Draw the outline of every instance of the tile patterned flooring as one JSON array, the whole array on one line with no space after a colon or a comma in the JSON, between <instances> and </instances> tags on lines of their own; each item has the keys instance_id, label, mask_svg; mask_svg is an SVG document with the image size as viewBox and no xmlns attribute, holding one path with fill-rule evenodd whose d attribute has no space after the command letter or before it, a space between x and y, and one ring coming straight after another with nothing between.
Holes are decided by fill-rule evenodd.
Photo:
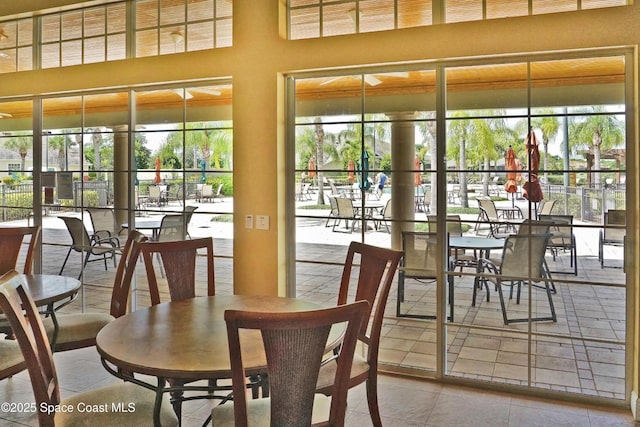
<instances>
[{"instance_id":1,"label":"tile patterned flooring","mask_svg":"<svg viewBox=\"0 0 640 427\"><path fill-rule=\"evenodd\" d=\"M624 348L611 343L624 339L624 289L571 282L573 276L568 276L569 283L558 283L558 294L553 296L560 321L532 324L533 331L542 333L530 342L517 332L526 331L526 324L504 328L496 292L491 291L491 302L486 301L484 292L479 293L476 307L472 307L470 277L456 277L455 324L447 327L447 366L451 376L525 385L531 380L535 387L607 397L624 400ZM406 426L450 426L463 424L501 426L554 425L634 425L630 410L594 407L444 384L435 381L410 379L381 374L380 400L384 423ZM395 317L396 299L393 289L387 307L380 356L382 369L387 370L400 366L433 371L436 365L436 322ZM300 258L336 261L336 265L299 263L297 267L298 297L324 304L334 304L342 266L337 265L343 258L347 248L330 245L300 245L298 250ZM94 348L55 354L64 393L73 393L115 381L101 366ZM84 306L87 311L107 311L110 298L109 284L113 279L113 267L105 272L100 263L92 263L87 270L82 299L62 310L71 312ZM26 372L2 383L0 401L25 401L32 398ZM361 385L350 393L348 425L359 426L370 425L364 389ZM407 302L434 312L435 286L416 283L408 286ZM592 280L620 281L621 269L600 269L595 260L579 259L580 271ZM216 258L216 293L231 293L232 259ZM211 402L187 402L185 425L200 425L210 410ZM45 251L44 273L57 274L66 250L63 245L56 250ZM25 424L34 425L34 419L24 416L0 414L0 426ZM143 268L138 270L137 279L140 290L137 295L137 306L148 305ZM215 239L216 254L231 254L230 242L225 239ZM66 242L66 235L47 230L45 241ZM79 259L74 256L64 273L79 271ZM570 334L577 338L599 338L587 341L554 337L554 333ZM521 310L511 302L508 310ZM526 355L531 347L531 361Z\"/></svg>"}]
</instances>

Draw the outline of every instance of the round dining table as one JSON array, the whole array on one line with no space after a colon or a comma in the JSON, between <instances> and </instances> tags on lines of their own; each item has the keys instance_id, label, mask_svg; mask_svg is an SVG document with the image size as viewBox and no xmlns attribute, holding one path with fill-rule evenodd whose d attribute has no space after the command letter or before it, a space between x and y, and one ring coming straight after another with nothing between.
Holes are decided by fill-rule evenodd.
<instances>
[{"instance_id":1,"label":"round dining table","mask_svg":"<svg viewBox=\"0 0 640 427\"><path fill-rule=\"evenodd\" d=\"M198 297L156 305L129 313L109 323L97 335L96 346L106 369L113 374L155 391L158 397L165 392L180 393L189 390L204 391L202 386L190 387L187 383L199 380L231 379L231 372L224 311L230 309L265 312L306 311L323 308L318 304L293 298L265 296L217 295L206 297ZM266 362L259 331L244 331L241 337L243 352L243 362L248 376L266 372ZM339 345L344 330L334 327L329 337L327 351ZM140 381L133 374L144 374L158 378L157 384ZM157 398L154 416L159 414L161 399ZM164 388L168 379L171 387Z\"/></svg>"},{"instance_id":2,"label":"round dining table","mask_svg":"<svg viewBox=\"0 0 640 427\"><path fill-rule=\"evenodd\" d=\"M21 274L26 286L36 306L49 306L54 303L59 302L68 298L71 300L77 293L81 287L81 283L78 279L66 276L43 274Z\"/></svg>"}]
</instances>

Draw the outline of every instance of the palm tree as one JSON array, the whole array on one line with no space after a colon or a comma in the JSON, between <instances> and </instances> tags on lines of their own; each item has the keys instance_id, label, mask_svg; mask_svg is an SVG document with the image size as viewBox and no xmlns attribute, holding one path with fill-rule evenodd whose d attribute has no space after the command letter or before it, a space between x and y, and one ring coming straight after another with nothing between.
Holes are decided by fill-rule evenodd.
<instances>
[{"instance_id":1,"label":"palm tree","mask_svg":"<svg viewBox=\"0 0 640 427\"><path fill-rule=\"evenodd\" d=\"M67 163L66 155L68 148L77 145L75 141L65 134L61 135L57 135L47 136L48 140L47 142L48 146L52 149L57 150L58 160L58 167L61 172L67 170Z\"/></svg>"},{"instance_id":2,"label":"palm tree","mask_svg":"<svg viewBox=\"0 0 640 427\"><path fill-rule=\"evenodd\" d=\"M596 172L593 173L593 182L597 187L601 182L600 172L601 166L601 151L613 148L622 144L624 140L624 124L618 119L614 115L608 114L603 106L594 106L581 110L581 112L589 115L575 118L571 121L569 136L569 145L573 151L580 148L584 148L593 153L593 168Z\"/></svg>"},{"instance_id":3,"label":"palm tree","mask_svg":"<svg viewBox=\"0 0 640 427\"><path fill-rule=\"evenodd\" d=\"M21 159L21 171L25 172L26 157L33 144L33 137L29 134L25 132L16 132L15 135L8 139L4 141L5 148L17 151Z\"/></svg>"},{"instance_id":4,"label":"palm tree","mask_svg":"<svg viewBox=\"0 0 640 427\"><path fill-rule=\"evenodd\" d=\"M425 112L421 114L421 118L426 120L419 120L417 123L418 128L422 137L421 143L422 147L418 149L418 157L422 163L423 162L427 151L429 152L431 161L431 168L432 170L437 163L436 129L435 112ZM431 195L430 206L436 206L437 195L436 172L432 172L430 177L431 187Z\"/></svg>"},{"instance_id":5,"label":"palm tree","mask_svg":"<svg viewBox=\"0 0 640 427\"><path fill-rule=\"evenodd\" d=\"M540 112L542 114L550 114L547 116L532 118L531 123L532 126L541 130L542 136L542 141L544 148L543 166L544 172L545 182L548 182L547 177L547 172L548 168L547 161L549 156L548 147L549 141L556 137L560 127L560 123L557 117L552 115L555 112L551 109L546 109Z\"/></svg>"},{"instance_id":6,"label":"palm tree","mask_svg":"<svg viewBox=\"0 0 640 427\"><path fill-rule=\"evenodd\" d=\"M456 162L458 169L458 180L460 187L460 201L462 207L468 207L467 174L466 175L467 163L466 150L473 131L472 121L468 117L468 113L462 111L454 113L452 117L456 119L449 122L448 132L447 157L452 159Z\"/></svg>"}]
</instances>

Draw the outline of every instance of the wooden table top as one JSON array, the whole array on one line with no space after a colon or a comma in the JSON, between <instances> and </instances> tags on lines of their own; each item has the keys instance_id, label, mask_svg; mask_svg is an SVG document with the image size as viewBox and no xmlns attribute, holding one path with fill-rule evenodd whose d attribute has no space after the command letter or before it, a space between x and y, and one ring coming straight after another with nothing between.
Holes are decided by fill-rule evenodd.
<instances>
[{"instance_id":1,"label":"wooden table top","mask_svg":"<svg viewBox=\"0 0 640 427\"><path fill-rule=\"evenodd\" d=\"M74 278L66 276L38 274L23 275L22 276L25 282L33 300L37 306L42 306L71 297L77 293L81 286L81 282Z\"/></svg>"},{"instance_id":2,"label":"wooden table top","mask_svg":"<svg viewBox=\"0 0 640 427\"><path fill-rule=\"evenodd\" d=\"M231 309L270 312L311 310L322 308L317 304L296 299L263 296L220 295L209 297L198 297L175 302L164 303L127 314L109 323L97 335L97 350L103 359L124 370L158 377L191 380L202 379L231 378L230 365L224 310ZM241 335L243 350L243 360L248 374L264 372L266 363L261 340L254 330ZM338 343L343 331L339 328L331 333L327 348L334 348Z\"/></svg>"}]
</instances>

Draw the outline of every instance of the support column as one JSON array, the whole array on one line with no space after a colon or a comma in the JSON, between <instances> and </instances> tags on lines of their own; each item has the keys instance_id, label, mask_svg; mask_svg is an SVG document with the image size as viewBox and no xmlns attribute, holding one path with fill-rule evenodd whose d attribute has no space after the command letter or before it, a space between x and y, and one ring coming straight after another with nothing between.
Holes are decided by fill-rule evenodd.
<instances>
[{"instance_id":1,"label":"support column","mask_svg":"<svg viewBox=\"0 0 640 427\"><path fill-rule=\"evenodd\" d=\"M412 112L386 113L392 121L391 126L391 153L392 165L391 188L392 200L391 204L393 219L401 222L392 221L391 230L391 246L395 249L401 249L401 231L414 231L414 224L401 221L413 221L415 217L415 197L414 175L415 143L415 124L416 114Z\"/></svg>"},{"instance_id":2,"label":"support column","mask_svg":"<svg viewBox=\"0 0 640 427\"><path fill-rule=\"evenodd\" d=\"M128 142L127 125L117 126L112 128L114 131L114 171L113 176L114 206L114 210L118 224L128 222L128 213L127 213L129 197L129 181L128 179L130 166L128 158L129 147Z\"/></svg>"}]
</instances>

